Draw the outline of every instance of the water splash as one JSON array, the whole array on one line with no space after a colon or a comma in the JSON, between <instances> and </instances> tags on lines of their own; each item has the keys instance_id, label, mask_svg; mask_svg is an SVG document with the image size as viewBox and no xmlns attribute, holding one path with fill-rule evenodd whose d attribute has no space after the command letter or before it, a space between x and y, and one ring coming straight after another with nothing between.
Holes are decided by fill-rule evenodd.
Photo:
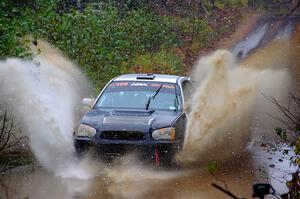
<instances>
[{"instance_id":1,"label":"water splash","mask_svg":"<svg viewBox=\"0 0 300 199\"><path fill-rule=\"evenodd\" d=\"M1 81L0 86L1 92L0 101L8 105L24 129L24 133L29 137L32 150L39 161L45 168L56 173L56 175L62 175L66 176L66 172L70 167L74 171L66 177L88 178L92 176L84 168L76 167L77 164L73 157L74 149L72 135L79 111L81 98L89 93L89 84L87 80L78 68L58 51L43 41L39 41L36 49L32 46L34 52L40 51L32 61L11 58L4 61L0 62L0 77Z\"/></svg>"},{"instance_id":2,"label":"water splash","mask_svg":"<svg viewBox=\"0 0 300 199\"><path fill-rule=\"evenodd\" d=\"M234 57L229 51L223 50L219 50L208 56L202 58L197 67L198 74L208 74L205 76L195 77L202 82L196 90L192 100L192 110L190 114L190 118L188 122L183 150L179 157L184 162L200 162L204 163L211 162L223 162L232 160L232 158L239 156L244 153L248 142L254 137L251 134L251 128L255 121L260 121L260 128L268 131L273 129L265 127L264 123L270 124L266 119L260 116L261 114L270 113L278 114L273 111L276 107L269 105L267 99L262 96L263 93L268 96L273 96L281 102L288 96L290 85L290 76L287 70L272 69L271 68L260 70L249 67L243 67L235 61ZM255 120L256 115L259 119ZM204 72L201 73L202 68Z\"/></svg>"},{"instance_id":3,"label":"water splash","mask_svg":"<svg viewBox=\"0 0 300 199\"><path fill-rule=\"evenodd\" d=\"M108 192L117 198L148 198L151 193L155 190L155 192L164 191L166 186L163 186L171 181L177 180L183 177L190 175L192 171L185 170L179 171L174 170L172 171L163 170L159 171L148 166L140 164L136 164L138 161L134 155L135 154L128 154L119 161L113 162L112 167L104 169L103 175L108 179L109 179L110 183L108 188Z\"/></svg>"},{"instance_id":4,"label":"water splash","mask_svg":"<svg viewBox=\"0 0 300 199\"><path fill-rule=\"evenodd\" d=\"M192 101L192 109L188 123L187 128L183 151L179 156L180 160L186 163L201 162L199 163L232 161L232 158L243 154L249 149L246 149L250 141L267 141L271 143L275 141L274 134L272 134L274 127L280 126L276 120L272 119L269 115L280 118L281 116L276 106L267 100L265 96L272 96L281 104L286 104L289 93L298 88L295 85L299 84L300 80L298 62L299 64L299 25L298 27L299 18L266 18L262 17L257 23L249 34L232 48L232 52L225 50L218 50L210 55L200 58L193 70L193 79L197 81L196 89ZM240 50L243 50L242 56L238 54Z\"/></svg>"}]
</instances>

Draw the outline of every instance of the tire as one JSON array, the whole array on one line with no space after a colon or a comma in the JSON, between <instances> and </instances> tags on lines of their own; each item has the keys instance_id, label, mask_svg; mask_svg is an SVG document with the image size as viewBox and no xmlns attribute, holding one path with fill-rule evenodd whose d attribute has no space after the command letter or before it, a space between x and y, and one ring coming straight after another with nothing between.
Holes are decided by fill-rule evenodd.
<instances>
[{"instance_id":1,"label":"tire","mask_svg":"<svg viewBox=\"0 0 300 199\"><path fill-rule=\"evenodd\" d=\"M83 157L87 154L90 149L90 146L88 144L80 142L81 141L76 141L75 139L74 143L75 151L75 156L81 159Z\"/></svg>"}]
</instances>

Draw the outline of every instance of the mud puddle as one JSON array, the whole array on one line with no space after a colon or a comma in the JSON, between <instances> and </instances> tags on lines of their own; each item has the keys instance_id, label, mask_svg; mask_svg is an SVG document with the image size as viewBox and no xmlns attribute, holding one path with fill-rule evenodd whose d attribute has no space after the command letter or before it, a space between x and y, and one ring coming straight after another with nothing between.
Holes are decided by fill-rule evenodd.
<instances>
[{"instance_id":1,"label":"mud puddle","mask_svg":"<svg viewBox=\"0 0 300 199\"><path fill-rule=\"evenodd\" d=\"M224 186L223 182L225 182L230 190L238 196L242 197L251 198L251 187L253 180L253 172L251 163L248 159L241 167L233 170L232 168L217 170L213 176L206 171L194 170L174 172L170 171L157 171L140 168L126 169L110 169L106 174L97 176L88 180L82 180L67 178L55 177L53 174L43 170L38 170L32 173L20 175L21 174L1 175L1 181L0 194L1 198L14 198L51 199L56 198L69 199L73 198L79 199L118 198L204 198L208 199L213 198L229 198L218 190L212 187L213 182L219 185Z\"/></svg>"}]
</instances>

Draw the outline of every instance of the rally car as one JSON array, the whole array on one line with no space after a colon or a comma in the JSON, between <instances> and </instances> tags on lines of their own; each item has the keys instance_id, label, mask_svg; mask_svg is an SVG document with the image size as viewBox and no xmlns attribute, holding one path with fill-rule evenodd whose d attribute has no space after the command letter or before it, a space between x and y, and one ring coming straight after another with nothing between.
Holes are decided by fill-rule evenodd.
<instances>
[{"instance_id":1,"label":"rally car","mask_svg":"<svg viewBox=\"0 0 300 199\"><path fill-rule=\"evenodd\" d=\"M112 79L103 89L81 120L79 125L74 134L74 143L77 154L83 154L91 149L102 157L112 157L121 155L132 152L137 152L144 159L150 159L157 165L173 162L176 151L181 149L183 143L185 128L187 120L186 109L188 100L192 90L192 83L189 77L171 75L151 74L125 74ZM92 101L89 99L83 99L85 104Z\"/></svg>"}]
</instances>

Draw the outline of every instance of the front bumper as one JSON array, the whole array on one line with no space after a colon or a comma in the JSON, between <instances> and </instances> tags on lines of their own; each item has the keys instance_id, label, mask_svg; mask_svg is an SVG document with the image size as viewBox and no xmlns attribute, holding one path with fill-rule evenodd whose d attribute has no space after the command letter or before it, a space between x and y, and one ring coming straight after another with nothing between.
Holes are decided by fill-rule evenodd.
<instances>
[{"instance_id":1,"label":"front bumper","mask_svg":"<svg viewBox=\"0 0 300 199\"><path fill-rule=\"evenodd\" d=\"M169 159L173 158L175 152L180 149L176 141L172 142L164 140L160 141L152 140L141 140L137 141L129 140L118 140L92 139L85 137L76 137L74 141L75 148L77 153L83 153L86 151L91 150L95 154L105 158L112 158L118 156L122 156L128 154L133 154L142 159L153 159L153 160L157 159L157 156L162 159Z\"/></svg>"}]
</instances>

